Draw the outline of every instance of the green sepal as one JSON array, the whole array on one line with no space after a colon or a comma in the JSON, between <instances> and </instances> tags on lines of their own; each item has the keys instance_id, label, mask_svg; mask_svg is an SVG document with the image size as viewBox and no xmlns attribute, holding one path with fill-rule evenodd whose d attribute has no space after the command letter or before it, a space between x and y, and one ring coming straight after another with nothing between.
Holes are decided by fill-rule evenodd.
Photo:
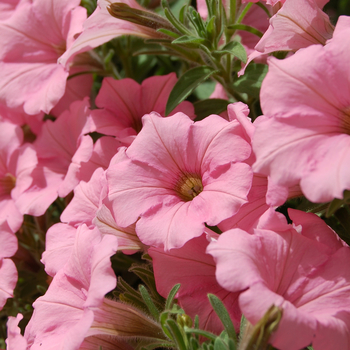
<instances>
[{"instance_id":1,"label":"green sepal","mask_svg":"<svg viewBox=\"0 0 350 350\"><path fill-rule=\"evenodd\" d=\"M268 65L260 64L250 63L246 69L245 74L235 81L233 84L234 89L240 92L246 93L250 96L255 98L259 98L260 91L262 82L267 74L268 69Z\"/></svg>"},{"instance_id":2,"label":"green sepal","mask_svg":"<svg viewBox=\"0 0 350 350\"><path fill-rule=\"evenodd\" d=\"M181 76L175 85L169 96L166 107L165 114L166 116L180 103L199 85L213 74L216 72L213 68L205 66L197 67L191 69Z\"/></svg>"}]
</instances>

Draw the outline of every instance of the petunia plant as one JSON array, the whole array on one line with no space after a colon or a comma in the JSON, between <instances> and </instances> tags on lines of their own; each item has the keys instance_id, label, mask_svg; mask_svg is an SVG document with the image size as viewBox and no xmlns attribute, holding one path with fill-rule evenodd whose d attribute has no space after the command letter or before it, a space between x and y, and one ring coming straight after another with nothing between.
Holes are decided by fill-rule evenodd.
<instances>
[{"instance_id":1,"label":"petunia plant","mask_svg":"<svg viewBox=\"0 0 350 350\"><path fill-rule=\"evenodd\" d=\"M350 79L348 58L350 43L350 0L119 0L0 0L0 348L10 350L331 350L350 350Z\"/></svg>"}]
</instances>

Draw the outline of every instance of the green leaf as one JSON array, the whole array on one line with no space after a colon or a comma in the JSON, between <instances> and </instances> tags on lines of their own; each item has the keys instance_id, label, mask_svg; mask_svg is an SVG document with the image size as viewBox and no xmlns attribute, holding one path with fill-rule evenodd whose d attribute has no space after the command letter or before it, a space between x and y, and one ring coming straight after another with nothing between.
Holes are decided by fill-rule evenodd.
<instances>
[{"instance_id":1,"label":"green leaf","mask_svg":"<svg viewBox=\"0 0 350 350\"><path fill-rule=\"evenodd\" d=\"M188 3L187 5L185 5L180 9L179 14L179 21L183 24L185 24L187 16L188 7Z\"/></svg>"},{"instance_id":2,"label":"green leaf","mask_svg":"<svg viewBox=\"0 0 350 350\"><path fill-rule=\"evenodd\" d=\"M229 350L236 350L237 348L236 344L232 339L228 339L228 344Z\"/></svg>"},{"instance_id":3,"label":"green leaf","mask_svg":"<svg viewBox=\"0 0 350 350\"><path fill-rule=\"evenodd\" d=\"M229 103L231 103L227 100L219 99L208 99L204 100L201 100L194 103L195 112L196 116L196 120L201 120L211 114L219 114L226 110Z\"/></svg>"},{"instance_id":4,"label":"green leaf","mask_svg":"<svg viewBox=\"0 0 350 350\"><path fill-rule=\"evenodd\" d=\"M216 296L212 294L208 294L208 297L211 304L214 310L220 319L224 326L226 331L227 331L228 336L236 342L237 342L237 338L235 330L232 322L228 312L221 300Z\"/></svg>"},{"instance_id":5,"label":"green leaf","mask_svg":"<svg viewBox=\"0 0 350 350\"><path fill-rule=\"evenodd\" d=\"M252 97L259 98L259 95L262 82L266 75L268 70L268 66L263 64L250 63L246 69L245 74L238 79L233 84L234 89L240 92L246 93Z\"/></svg>"},{"instance_id":6,"label":"green leaf","mask_svg":"<svg viewBox=\"0 0 350 350\"><path fill-rule=\"evenodd\" d=\"M187 350L187 339L186 334L183 333L183 332L177 323L172 319L168 319L167 322L168 329L169 329L173 336L173 340L177 343L178 347L178 350Z\"/></svg>"},{"instance_id":7,"label":"green leaf","mask_svg":"<svg viewBox=\"0 0 350 350\"><path fill-rule=\"evenodd\" d=\"M158 29L157 32L160 32L166 35L174 38L178 38L180 35L169 30L161 28L162 29Z\"/></svg>"},{"instance_id":8,"label":"green leaf","mask_svg":"<svg viewBox=\"0 0 350 350\"><path fill-rule=\"evenodd\" d=\"M199 349L200 345L199 346L199 341L195 338L191 337L189 341L190 343L190 348L191 350L195 350Z\"/></svg>"},{"instance_id":9,"label":"green leaf","mask_svg":"<svg viewBox=\"0 0 350 350\"><path fill-rule=\"evenodd\" d=\"M184 45L188 47L198 48L200 44L201 44L206 41L204 39L192 36L184 35L172 41L172 44L177 44Z\"/></svg>"},{"instance_id":10,"label":"green leaf","mask_svg":"<svg viewBox=\"0 0 350 350\"><path fill-rule=\"evenodd\" d=\"M236 57L240 60L245 63L247 62L247 54L245 49L242 44L236 41L231 41L220 50L214 51L213 50L213 55L220 56L224 55L225 54L230 54Z\"/></svg>"},{"instance_id":11,"label":"green leaf","mask_svg":"<svg viewBox=\"0 0 350 350\"><path fill-rule=\"evenodd\" d=\"M181 76L179 80L178 80L170 94L169 98L167 102L165 114L166 116L180 103L201 83L207 79L216 72L213 68L205 66L197 67L191 69Z\"/></svg>"},{"instance_id":12,"label":"green leaf","mask_svg":"<svg viewBox=\"0 0 350 350\"><path fill-rule=\"evenodd\" d=\"M144 285L140 285L139 288L140 293L151 314L157 321L159 320L159 316L160 314L157 308L153 302L152 299Z\"/></svg>"},{"instance_id":13,"label":"green leaf","mask_svg":"<svg viewBox=\"0 0 350 350\"><path fill-rule=\"evenodd\" d=\"M205 337L210 340L215 341L215 340L217 336L211 333L200 329L192 328L185 327L184 329L187 334L193 334Z\"/></svg>"},{"instance_id":14,"label":"green leaf","mask_svg":"<svg viewBox=\"0 0 350 350\"><path fill-rule=\"evenodd\" d=\"M259 37L260 39L263 35L263 33L254 27L248 25L242 24L234 24L227 27L230 29L239 30L243 30L253 34Z\"/></svg>"},{"instance_id":15,"label":"green leaf","mask_svg":"<svg viewBox=\"0 0 350 350\"><path fill-rule=\"evenodd\" d=\"M147 346L143 345L141 348L141 350L151 350L159 348L173 348L175 344L171 342L167 342L161 341L163 342L157 342L146 345Z\"/></svg>"},{"instance_id":16,"label":"green leaf","mask_svg":"<svg viewBox=\"0 0 350 350\"><path fill-rule=\"evenodd\" d=\"M164 14L170 23L181 33L185 35L191 35L191 32L175 17L171 10L167 1L166 0L162 0L161 3L162 7L164 11Z\"/></svg>"},{"instance_id":17,"label":"green leaf","mask_svg":"<svg viewBox=\"0 0 350 350\"><path fill-rule=\"evenodd\" d=\"M176 284L171 290L167 298L165 306L165 310L170 310L176 294L178 291L181 285L180 284Z\"/></svg>"},{"instance_id":18,"label":"green leaf","mask_svg":"<svg viewBox=\"0 0 350 350\"><path fill-rule=\"evenodd\" d=\"M214 350L228 350L227 347L223 341L220 337L217 337L214 342Z\"/></svg>"}]
</instances>

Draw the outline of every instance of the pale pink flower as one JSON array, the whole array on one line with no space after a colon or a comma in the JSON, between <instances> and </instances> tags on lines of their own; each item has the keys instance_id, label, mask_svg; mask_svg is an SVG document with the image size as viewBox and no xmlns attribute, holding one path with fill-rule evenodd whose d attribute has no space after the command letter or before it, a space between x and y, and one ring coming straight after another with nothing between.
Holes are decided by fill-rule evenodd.
<instances>
[{"instance_id":1,"label":"pale pink flower","mask_svg":"<svg viewBox=\"0 0 350 350\"><path fill-rule=\"evenodd\" d=\"M329 18L318 5L316 0L286 0L282 7L270 20L270 26L255 48L256 50L265 54L276 51L294 51L315 44L320 44L325 45L326 41L332 37L334 28L330 22Z\"/></svg>"},{"instance_id":2,"label":"pale pink flower","mask_svg":"<svg viewBox=\"0 0 350 350\"><path fill-rule=\"evenodd\" d=\"M64 0L56 1L38 0L34 1L22 0L12 15L6 20L0 22L0 29L1 33L0 42L2 49L0 56L0 68L2 72L0 79L0 100L11 108L23 106L24 111L28 114L36 114L41 111L48 113L64 94L68 72L63 66L57 64L57 60L71 43L75 34L81 31L83 22L86 17L86 10L79 6L80 0Z\"/></svg>"},{"instance_id":3,"label":"pale pink flower","mask_svg":"<svg viewBox=\"0 0 350 350\"><path fill-rule=\"evenodd\" d=\"M82 101L77 101L72 104L69 111L65 111L60 117L53 122L47 119L41 134L36 140L34 144L38 154L40 170L37 171L42 171L47 181L50 186L47 186L47 193L51 193L54 197L49 204L58 196L65 197L80 182L80 171L81 163L89 160L92 154L93 148L93 140L87 133L94 131L90 116L89 101L86 99ZM50 177L54 177L54 181L50 181ZM46 198L48 202L50 198Z\"/></svg>"},{"instance_id":4,"label":"pale pink flower","mask_svg":"<svg viewBox=\"0 0 350 350\"><path fill-rule=\"evenodd\" d=\"M108 192L108 186L104 170L101 168L97 168L89 182L82 181L74 188L74 196L72 200L63 212L61 216L61 221L66 222L73 226L77 227L83 223L91 227L96 226L102 234L110 234L118 237L118 250L122 250L125 254L130 254L143 248L143 246L136 234L135 229L135 224L125 227L121 227L117 225L109 207L102 203ZM62 244L56 240L53 236L54 244L50 245L52 250L58 243L58 248ZM49 234L49 239L54 235Z\"/></svg>"},{"instance_id":5,"label":"pale pink flower","mask_svg":"<svg viewBox=\"0 0 350 350\"><path fill-rule=\"evenodd\" d=\"M243 162L250 156L250 145L243 137L243 132L238 122L229 122L218 116L212 115L199 122L195 123L186 115L179 113L167 118L163 118L154 112L143 117L143 128L127 150L120 149L120 161L109 167L107 174L109 189L108 197L113 207L113 214L119 226L125 227L137 221L136 231L141 241L145 244L159 247L163 246L165 250L181 246L194 237L200 236L203 232L204 224L215 225L236 213L245 202L251 185L251 168Z\"/></svg>"},{"instance_id":6,"label":"pale pink flower","mask_svg":"<svg viewBox=\"0 0 350 350\"><path fill-rule=\"evenodd\" d=\"M327 1L307 0L286 0L282 7L270 20L270 25L264 35L256 45L255 50L249 54L247 63L238 74L239 76L243 74L247 65L253 60L255 60L269 53L280 51L295 51L316 44L320 44L325 45L326 41L332 37L334 29L327 14L322 11L322 8Z\"/></svg>"},{"instance_id":7,"label":"pale pink flower","mask_svg":"<svg viewBox=\"0 0 350 350\"><path fill-rule=\"evenodd\" d=\"M112 78L105 78L102 83L102 86L96 99L96 106L102 109L92 111L92 117L96 126L96 131L108 135L113 135L126 145L130 145L133 140L142 127L142 122L141 118L145 115L154 111L165 117L165 108L170 93L177 81L175 73L171 73L165 76L154 76L146 79L140 84L133 80L128 78L120 80L116 80ZM177 112L183 112L193 119L195 117L194 112L194 107L190 102L184 101L177 106L172 112L171 116Z\"/></svg>"},{"instance_id":8,"label":"pale pink flower","mask_svg":"<svg viewBox=\"0 0 350 350\"><path fill-rule=\"evenodd\" d=\"M343 198L343 190L350 189L350 125L349 121L350 91L347 62L349 54L349 41L346 31L341 31L338 35L336 30L335 36L325 47L316 45L311 46L282 61L273 58L269 59L269 71L263 83L261 91L261 102L264 115L255 121L256 129L253 140L253 146L257 159L253 169L257 172L270 176L272 180L276 185L285 187L300 184L301 190L308 199L314 202L326 202L336 198Z\"/></svg>"},{"instance_id":9,"label":"pale pink flower","mask_svg":"<svg viewBox=\"0 0 350 350\"><path fill-rule=\"evenodd\" d=\"M5 20L11 16L15 10L20 0L2 0L0 3L0 20Z\"/></svg>"},{"instance_id":10,"label":"pale pink flower","mask_svg":"<svg viewBox=\"0 0 350 350\"><path fill-rule=\"evenodd\" d=\"M164 252L164 250L159 248L149 248L148 252L152 259L157 290L163 297L167 297L171 289L175 284L180 283L181 285L176 297L180 305L189 316L193 319L198 314L200 328L218 334L222 333L223 325L214 311L207 296L208 292L214 294L220 298L224 303L229 312L235 327L238 331L241 318L241 314L238 304L238 293L231 293L221 287L217 282L215 276L215 263L211 255L205 253L206 249L211 239L216 239L220 236L211 231L207 238L205 233L201 236L192 239L179 249L172 249L168 252Z\"/></svg>"},{"instance_id":11,"label":"pale pink flower","mask_svg":"<svg viewBox=\"0 0 350 350\"><path fill-rule=\"evenodd\" d=\"M73 250L77 232L77 227L63 223L57 223L49 228L46 233L45 244L45 251L43 252L41 261L45 266L45 272L52 277L56 275L58 271L62 269L68 260Z\"/></svg>"},{"instance_id":12,"label":"pale pink flower","mask_svg":"<svg viewBox=\"0 0 350 350\"><path fill-rule=\"evenodd\" d=\"M16 252L18 246L16 237L11 230L6 221L2 221L0 224L0 248L1 246L0 255L0 311L5 304L7 299L13 297L13 291L16 285L18 276L16 267L13 261L9 258L13 256Z\"/></svg>"},{"instance_id":13,"label":"pale pink flower","mask_svg":"<svg viewBox=\"0 0 350 350\"><path fill-rule=\"evenodd\" d=\"M0 103L0 120L4 120L23 127L24 132L29 126L30 131L36 135L40 134L42 126L44 123L43 119L44 117L44 113L39 113L35 115L29 115L24 112L22 108L10 108L5 105ZM24 139L26 138L24 134Z\"/></svg>"},{"instance_id":14,"label":"pale pink flower","mask_svg":"<svg viewBox=\"0 0 350 350\"><path fill-rule=\"evenodd\" d=\"M23 132L19 126L6 122L0 121L0 175L0 221L7 220L9 226L13 232L17 231L21 225L23 220L23 214L27 213L27 209L31 204L24 198L23 194L29 187L33 180L31 175L37 164L37 160L36 153L32 146L28 144L22 145L23 139Z\"/></svg>"},{"instance_id":15,"label":"pale pink flower","mask_svg":"<svg viewBox=\"0 0 350 350\"><path fill-rule=\"evenodd\" d=\"M28 343L28 349L33 350L50 349L54 350L99 349L100 345L107 350L118 349L133 350L125 341L126 339L155 338L164 339L160 326L151 319L133 307L123 303L106 299L104 295L116 287L116 277L111 266L110 258L117 250L117 238L111 235L101 236L97 229L90 230L84 225L77 229L74 245L71 254L64 267L60 269L54 277L45 295L37 299L34 304L34 313L25 331L24 336ZM111 346L115 343L116 347Z\"/></svg>"},{"instance_id":16,"label":"pale pink flower","mask_svg":"<svg viewBox=\"0 0 350 350\"><path fill-rule=\"evenodd\" d=\"M107 136L102 136L94 143L93 148L92 154L90 158L87 162L81 162L80 167L80 171L79 178L87 182L90 180L94 172L99 168L107 169L113 156L116 154L119 148L126 145L120 141L113 137Z\"/></svg>"},{"instance_id":17,"label":"pale pink flower","mask_svg":"<svg viewBox=\"0 0 350 350\"><path fill-rule=\"evenodd\" d=\"M59 60L60 64L67 67L76 54L91 50L111 40L116 37L123 35L135 35L144 38L159 38L165 36L153 29L142 26L123 20L115 18L108 12L107 7L116 1L106 0L98 0L97 7L93 14L84 22L82 32L79 36L63 55ZM122 0L118 2L124 3L133 8L145 11L148 11L141 6L134 0Z\"/></svg>"},{"instance_id":18,"label":"pale pink flower","mask_svg":"<svg viewBox=\"0 0 350 350\"><path fill-rule=\"evenodd\" d=\"M7 323L8 332L6 341L7 349L8 350L26 350L27 348L27 343L26 339L21 335L20 327L19 329L18 324L23 318L23 314L18 314L15 318L10 316Z\"/></svg>"},{"instance_id":19,"label":"pale pink flower","mask_svg":"<svg viewBox=\"0 0 350 350\"><path fill-rule=\"evenodd\" d=\"M274 347L287 350L298 350L311 344L315 350L349 349L350 341L349 331L350 327L350 273L348 267L350 260L350 250L324 222L315 215L290 209L289 214L295 226L288 225L283 215L272 211L265 213L253 235L237 228L223 233L216 242L211 242L207 250L215 259L217 266L216 276L220 285L231 292L240 292L239 303L242 313L254 325L273 304L283 309L283 315L277 329L269 340Z\"/></svg>"},{"instance_id":20,"label":"pale pink flower","mask_svg":"<svg viewBox=\"0 0 350 350\"><path fill-rule=\"evenodd\" d=\"M85 225L77 230L74 247L66 264L58 271L45 295L37 299L34 304L34 313L26 329L25 336L31 349L46 349L52 346L56 349L78 349L85 337L94 319L94 308L99 308L103 303L105 294L116 287L116 277L111 267L110 258L115 252L117 248L117 239L112 236L101 236L97 229L89 230Z\"/></svg>"}]
</instances>

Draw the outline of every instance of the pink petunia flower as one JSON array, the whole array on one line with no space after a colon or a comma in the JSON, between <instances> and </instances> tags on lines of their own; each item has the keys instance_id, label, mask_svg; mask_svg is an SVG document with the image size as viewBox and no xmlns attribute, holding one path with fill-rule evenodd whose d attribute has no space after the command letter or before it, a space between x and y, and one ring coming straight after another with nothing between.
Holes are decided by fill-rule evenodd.
<instances>
[{"instance_id":1,"label":"pink petunia flower","mask_svg":"<svg viewBox=\"0 0 350 350\"><path fill-rule=\"evenodd\" d=\"M128 78L120 80L116 80L112 78L105 78L103 82L95 103L100 109L92 111L92 118L95 124L96 131L109 135L115 136L127 146L131 144L135 137L142 127L142 118L145 114L156 112L165 117L165 107L170 93L177 81L176 73L171 73L165 76L154 76L146 79L140 84L133 80ZM187 101L181 103L172 111L171 116L177 112L182 112L188 115L192 119L195 117L193 105Z\"/></svg>"},{"instance_id":2,"label":"pink petunia flower","mask_svg":"<svg viewBox=\"0 0 350 350\"><path fill-rule=\"evenodd\" d=\"M239 76L243 74L247 66L252 60L256 60L270 53L278 51L295 51L316 44L320 44L325 45L326 41L332 37L334 29L327 14L322 11L323 6L329 1L313 0L286 0L281 8L270 20L270 25L262 37L256 45L254 51L249 54L247 63L238 74Z\"/></svg>"},{"instance_id":3,"label":"pink petunia flower","mask_svg":"<svg viewBox=\"0 0 350 350\"><path fill-rule=\"evenodd\" d=\"M265 54L276 51L293 51L315 44L320 44L325 45L326 41L332 37L334 28L330 22L328 15L321 10L316 0L286 0L282 7L270 20L270 26L255 48L258 51Z\"/></svg>"},{"instance_id":4,"label":"pink petunia flower","mask_svg":"<svg viewBox=\"0 0 350 350\"><path fill-rule=\"evenodd\" d=\"M59 63L66 67L67 67L77 54L88 51L109 41L116 37L123 35L135 35L144 38L160 38L165 36L153 29L142 26L123 20L113 17L106 8L116 1L106 0L98 0L96 9L92 15L84 22L82 32L79 36L63 55L59 58ZM147 11L134 0L121 0L117 2L123 3L133 8L140 10Z\"/></svg>"},{"instance_id":5,"label":"pink petunia flower","mask_svg":"<svg viewBox=\"0 0 350 350\"><path fill-rule=\"evenodd\" d=\"M33 315L26 329L25 337L31 349L49 348L53 345L57 348L78 349L85 337L94 319L94 309L98 309L103 303L105 294L114 288L116 284L116 278L111 267L110 256L114 254L117 248L117 239L112 236L106 236L102 238L97 229L89 230L86 226L82 226L77 231L75 238L74 248L64 266L55 276L46 294L35 301Z\"/></svg>"},{"instance_id":6,"label":"pink petunia flower","mask_svg":"<svg viewBox=\"0 0 350 350\"><path fill-rule=\"evenodd\" d=\"M11 16L15 10L20 0L2 0L0 4L0 20L5 20Z\"/></svg>"},{"instance_id":7,"label":"pink petunia flower","mask_svg":"<svg viewBox=\"0 0 350 350\"><path fill-rule=\"evenodd\" d=\"M271 305L275 305L283 309L283 315L277 329L270 339L272 345L277 348L287 350L298 350L311 344L315 350L348 349L350 345L350 273L347 267L350 262L350 250L322 220L315 215L290 209L289 214L295 226L288 225L284 216L271 210L262 216L259 224L253 235L239 229L231 230L223 233L216 242L210 243L207 252L214 256L217 266L216 276L220 285L231 292L240 292L239 303L241 309L248 321L254 324L261 318Z\"/></svg>"},{"instance_id":8,"label":"pink petunia flower","mask_svg":"<svg viewBox=\"0 0 350 350\"><path fill-rule=\"evenodd\" d=\"M36 153L32 146L28 144L23 144L23 133L20 127L11 123L0 121L0 201L0 222L6 219L12 232L16 232L22 224L23 216L27 211L31 204L26 199L24 193L30 186L33 180L31 175L38 163Z\"/></svg>"},{"instance_id":9,"label":"pink petunia flower","mask_svg":"<svg viewBox=\"0 0 350 350\"><path fill-rule=\"evenodd\" d=\"M324 47L316 45L311 46L282 61L273 58L269 59L269 71L263 83L261 91L261 102L264 115L255 121L256 129L253 139L253 147L257 160L253 167L255 171L269 176L276 185L287 187L299 184L304 195L313 202L326 202L336 198L343 198L343 190L350 189L350 169L348 165L350 161L350 125L349 121L350 91L347 62L349 53L349 39L347 31L335 31L333 39Z\"/></svg>"},{"instance_id":10,"label":"pink petunia flower","mask_svg":"<svg viewBox=\"0 0 350 350\"><path fill-rule=\"evenodd\" d=\"M22 107L27 114L37 114L41 111L48 113L64 94L68 72L63 66L57 64L57 60L72 42L75 34L80 32L82 28L82 23L86 17L86 10L79 6L80 0L69 0L53 1L39 0L35 1L23 0L19 4L13 14L6 20L0 22L0 29L1 33L0 44L2 48L0 56L0 68L2 72L0 79L0 100L11 108Z\"/></svg>"},{"instance_id":11,"label":"pink petunia flower","mask_svg":"<svg viewBox=\"0 0 350 350\"><path fill-rule=\"evenodd\" d=\"M60 117L53 122L48 119L43 127L42 132L36 140L34 144L38 154L39 162L39 166L37 170L36 179L44 178L41 182L37 181L27 192L28 196L36 196L35 192L40 188L43 197L40 201L45 201L45 210L57 196L65 197L80 182L80 171L81 163L89 160L93 151L93 139L87 133L94 131L93 125L90 118L89 101L86 99L82 101L77 101L72 104L69 111L65 111Z\"/></svg>"},{"instance_id":12,"label":"pink petunia flower","mask_svg":"<svg viewBox=\"0 0 350 350\"><path fill-rule=\"evenodd\" d=\"M8 335L6 340L7 350L26 350L27 348L27 342L25 338L21 335L20 328L19 329L18 324L23 318L23 314L19 314L15 317L9 317L7 324L8 331Z\"/></svg>"},{"instance_id":13,"label":"pink petunia flower","mask_svg":"<svg viewBox=\"0 0 350 350\"><path fill-rule=\"evenodd\" d=\"M229 122L218 116L212 115L196 124L186 115L179 113L167 118L163 118L154 112L143 117L143 128L127 150L121 149L117 155L121 160L114 163L107 171L109 190L108 198L113 208L113 214L118 225L124 227L136 222L136 231L140 239L145 244L168 249L180 247L193 237L203 234L204 224L215 225L236 213L247 200L247 195L251 186L252 173L250 167L243 162L250 156L250 145L244 138L242 128L238 122Z\"/></svg>"},{"instance_id":14,"label":"pink petunia flower","mask_svg":"<svg viewBox=\"0 0 350 350\"><path fill-rule=\"evenodd\" d=\"M1 249L0 254L0 311L5 304L7 299L13 297L13 291L16 285L18 275L16 267L14 263L10 258L16 253L18 246L17 239L16 237L8 225L6 221L0 222L0 245Z\"/></svg>"},{"instance_id":15,"label":"pink petunia flower","mask_svg":"<svg viewBox=\"0 0 350 350\"><path fill-rule=\"evenodd\" d=\"M214 294L220 298L224 303L229 312L235 327L238 331L241 318L241 313L238 304L238 293L231 293L221 287L217 282L215 276L215 263L211 255L206 254L206 249L211 239L217 239L219 235L206 228L207 234L192 239L179 249L172 249L168 252L164 252L162 248L149 248L148 252L152 259L157 290L163 297L167 297L171 289L175 284L180 283L181 285L176 297L180 305L189 316L193 319L197 314L199 317L199 328L218 334L222 333L223 325L214 311L207 296L208 292Z\"/></svg>"}]
</instances>

